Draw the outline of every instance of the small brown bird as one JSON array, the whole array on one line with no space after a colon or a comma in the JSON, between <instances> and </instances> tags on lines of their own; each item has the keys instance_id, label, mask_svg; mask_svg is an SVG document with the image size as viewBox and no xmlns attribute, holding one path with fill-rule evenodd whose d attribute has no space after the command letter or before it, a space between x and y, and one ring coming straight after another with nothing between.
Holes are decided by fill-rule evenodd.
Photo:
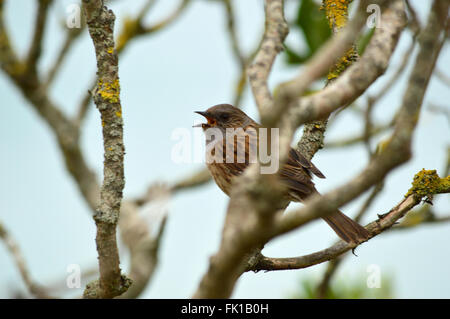
<instances>
[{"instance_id":1,"label":"small brown bird","mask_svg":"<svg viewBox=\"0 0 450 319\"><path fill-rule=\"evenodd\" d=\"M207 118L207 122L199 125L207 133L211 129L221 134L207 134L206 147L206 160L208 168L217 185L229 196L234 177L239 176L250 163L250 150L259 148L259 137L258 130L262 127L238 108L228 104L220 104L210 108L203 112L199 111L195 112ZM312 181L312 174L322 178L326 178L315 166L299 152L291 148L286 164L279 171L279 175L282 182L287 188L287 197L289 201L302 202L310 196L318 193ZM357 243L367 240L369 235L367 230L338 210L323 219L327 222L340 238L349 243ZM239 138L227 138L226 132L233 128L236 135L248 133L247 137ZM245 158L239 159L239 151L245 150ZM231 154L227 154L227 149L231 149ZM244 130L235 130L240 128Z\"/></svg>"}]
</instances>

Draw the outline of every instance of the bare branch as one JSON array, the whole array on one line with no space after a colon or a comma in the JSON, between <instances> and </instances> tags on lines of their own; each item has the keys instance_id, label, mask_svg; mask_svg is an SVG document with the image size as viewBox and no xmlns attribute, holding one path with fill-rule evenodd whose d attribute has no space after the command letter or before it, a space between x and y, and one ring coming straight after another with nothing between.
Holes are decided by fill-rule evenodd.
<instances>
[{"instance_id":1,"label":"bare branch","mask_svg":"<svg viewBox=\"0 0 450 319\"><path fill-rule=\"evenodd\" d=\"M90 207L94 210L98 203L99 199L100 188L95 173L89 167L86 162L79 143L79 131L72 123L49 98L44 91L39 90L39 86L34 86L31 88L21 84L20 88L28 100L34 108L41 116L51 128L57 139L58 144L63 153L66 166L68 170L75 180L80 191Z\"/></svg>"},{"instance_id":2,"label":"bare branch","mask_svg":"<svg viewBox=\"0 0 450 319\"><path fill-rule=\"evenodd\" d=\"M265 17L266 25L261 46L255 57L253 62L248 69L248 73L252 89L262 120L263 125L267 124L264 118L272 111L273 99L267 83L270 72L276 56L283 48L283 42L288 33L288 28L287 23L284 17L283 6L283 0L265 0Z\"/></svg>"},{"instance_id":3,"label":"bare branch","mask_svg":"<svg viewBox=\"0 0 450 319\"><path fill-rule=\"evenodd\" d=\"M444 84L450 87L450 77L444 73L444 72L437 68L435 73L438 79L439 78L442 82Z\"/></svg>"},{"instance_id":4,"label":"bare branch","mask_svg":"<svg viewBox=\"0 0 450 319\"><path fill-rule=\"evenodd\" d=\"M172 185L171 190L173 193L178 192L185 189L188 189L200 186L205 184L210 181L211 181L211 175L207 169L202 169L178 181Z\"/></svg>"},{"instance_id":5,"label":"bare branch","mask_svg":"<svg viewBox=\"0 0 450 319\"><path fill-rule=\"evenodd\" d=\"M341 31L329 40L323 46L310 60L299 75L292 80L282 84L279 87L275 103L275 107L268 121L271 125L275 126L283 114L292 107L295 107L295 102L302 97L303 93L312 83L326 73L335 62L340 57L351 48L365 22L364 13L366 1L362 1L353 20ZM304 151L307 157L309 154L308 150ZM381 4L386 2L382 0L378 2ZM343 4L339 0L339 5Z\"/></svg>"},{"instance_id":6,"label":"bare branch","mask_svg":"<svg viewBox=\"0 0 450 319\"><path fill-rule=\"evenodd\" d=\"M245 69L247 60L239 44L237 32L235 24L235 18L233 5L231 0L223 0L224 6L225 4L227 23L227 27L231 42L232 48L233 53L241 68L241 69Z\"/></svg>"},{"instance_id":7,"label":"bare branch","mask_svg":"<svg viewBox=\"0 0 450 319\"><path fill-rule=\"evenodd\" d=\"M253 265L247 270L256 271L264 270L266 271L295 269L302 269L333 259L358 246L360 244L349 244L343 241L339 241L338 243L326 249L307 255L299 257L287 258L272 258L261 256L257 263ZM382 218L375 221L365 227L370 231L370 238L372 238L394 225L396 221L402 217L411 209L415 206L420 203L421 200L412 195L402 201Z\"/></svg>"},{"instance_id":8,"label":"bare branch","mask_svg":"<svg viewBox=\"0 0 450 319\"><path fill-rule=\"evenodd\" d=\"M356 14L356 18L352 22L350 26L345 30L347 38L336 43L342 45L336 50L346 50L344 56L329 70L327 85L344 71L355 61L359 58L354 45L356 37L363 25L364 17L363 9L367 3L361 2ZM310 160L317 151L323 147L324 137L328 122L328 118L310 123L305 123L302 136L297 145L297 149L305 156ZM335 35L347 25L349 0L342 2L338 1L324 0L323 4L330 27ZM299 77L296 81L297 90L298 88L302 93L310 83L317 78L320 73L324 71L323 68L329 66L331 61L324 61L316 60L318 65L310 66L307 70L311 78ZM291 103L287 100L293 96L294 92L285 92L285 105ZM335 52L332 54L322 55L323 59L334 57ZM310 74L316 71L318 75ZM353 29L351 33L348 29ZM346 46L351 48L344 48ZM350 45L349 41L352 41ZM324 48L330 48L329 46Z\"/></svg>"},{"instance_id":9,"label":"bare branch","mask_svg":"<svg viewBox=\"0 0 450 319\"><path fill-rule=\"evenodd\" d=\"M343 260L344 256L340 256L340 257L333 259L329 262L326 270L323 277L316 290L316 294L318 298L325 298L327 292L331 281L334 275L341 264L342 260ZM357 214L354 219L354 221L359 223L364 214L368 211L368 209L376 198L380 193L384 186L384 182L381 182L374 187L371 193L360 208Z\"/></svg>"},{"instance_id":10,"label":"bare branch","mask_svg":"<svg viewBox=\"0 0 450 319\"><path fill-rule=\"evenodd\" d=\"M445 18L439 18L440 12L446 12L448 5L436 0L429 16L427 27L422 33L420 41L420 50L415 62L415 66L409 80L408 88L405 93L400 114L396 122L395 130L388 144L382 152L373 158L365 170L351 181L331 192L320 197L313 198L307 202L305 207L278 219L278 234L294 229L318 216L323 216L321 212L332 211L359 195L371 186L381 181L387 173L395 167L408 160L410 156L412 135L417 121L426 89L442 45L439 41L439 36L445 25Z\"/></svg>"},{"instance_id":11,"label":"bare branch","mask_svg":"<svg viewBox=\"0 0 450 319\"><path fill-rule=\"evenodd\" d=\"M28 76L26 72L25 64L19 61L9 42L9 37L4 24L3 17L3 0L0 4L0 39L0 63L2 68L19 89L32 106L49 126L56 137L65 160L66 167L75 180L80 191L86 200L89 206L93 209L97 206L99 195L99 187L95 175L88 166L81 151L79 143L79 131L65 115L50 99L47 92L43 87L37 76Z\"/></svg>"},{"instance_id":12,"label":"bare branch","mask_svg":"<svg viewBox=\"0 0 450 319\"><path fill-rule=\"evenodd\" d=\"M157 234L153 235L149 230L148 223L143 216L139 214L139 210L136 204L127 201L122 204L121 216L119 224L121 232L121 237L130 252L130 268L128 275L134 283L129 288L120 298L136 298L142 293L149 283L153 275L158 263L158 255L160 246L160 242L165 228L167 218L165 215L159 227Z\"/></svg>"},{"instance_id":13,"label":"bare branch","mask_svg":"<svg viewBox=\"0 0 450 319\"><path fill-rule=\"evenodd\" d=\"M426 204L421 207L417 209L412 211L395 227L391 230L404 230L419 226L425 224L434 224L450 222L450 214L447 213L446 216L440 217L432 210L433 206L429 204Z\"/></svg>"},{"instance_id":14,"label":"bare branch","mask_svg":"<svg viewBox=\"0 0 450 319\"><path fill-rule=\"evenodd\" d=\"M118 75L118 58L114 48L114 39L113 35L115 15L105 7L102 0L83 0L84 10L89 32L94 44L97 61L97 70L98 81L94 96L94 100L101 115L103 131L104 153L104 179L100 194L100 203L94 216L97 229L96 241L99 258L99 265L100 277L98 281L87 285L84 295L85 298L112 298L120 295L126 291L131 284L130 280L121 274L119 256L116 239L116 229L119 217L124 185L124 170L123 163L124 159L123 126L122 112L120 100L120 87Z\"/></svg>"},{"instance_id":15,"label":"bare branch","mask_svg":"<svg viewBox=\"0 0 450 319\"><path fill-rule=\"evenodd\" d=\"M34 33L31 45L29 49L28 54L26 61L26 73L30 76L36 77L37 69L37 63L40 57L42 49L42 41L44 34L46 24L47 20L47 16L48 10L53 1L54 0L38 0L38 10L35 24L34 29Z\"/></svg>"},{"instance_id":16,"label":"bare branch","mask_svg":"<svg viewBox=\"0 0 450 319\"><path fill-rule=\"evenodd\" d=\"M435 194L450 193L450 176L439 178L435 170L423 170L415 175L412 186L401 202L387 213L379 216L379 218L365 227L370 232L369 240L392 226L409 211L421 202L424 197L431 197ZM261 270L275 270L298 269L304 268L336 258L349 250L357 247L360 243L350 244L340 241L331 247L315 253L299 257L287 258L270 258L260 255L258 259L252 264L249 263L248 270L258 271ZM375 189L373 194L376 194L379 190ZM372 195L369 200L373 199Z\"/></svg>"},{"instance_id":17,"label":"bare branch","mask_svg":"<svg viewBox=\"0 0 450 319\"><path fill-rule=\"evenodd\" d=\"M0 1L0 61L0 65L4 72L12 78L16 77L23 72L23 66L20 62L10 43L10 38L8 33L6 27L4 19L4 1Z\"/></svg>"},{"instance_id":18,"label":"bare branch","mask_svg":"<svg viewBox=\"0 0 450 319\"><path fill-rule=\"evenodd\" d=\"M367 133L365 132L362 134L355 136L348 137L333 141L326 142L324 146L324 148L328 149L331 148L337 148L351 146L361 142L364 142L367 138L368 137L372 137L384 132L393 127L393 123L388 123L388 124L372 126L369 132Z\"/></svg>"},{"instance_id":19,"label":"bare branch","mask_svg":"<svg viewBox=\"0 0 450 319\"><path fill-rule=\"evenodd\" d=\"M412 31L415 34L419 34L420 31L422 27L420 22L417 16L417 14L415 10L411 5L409 0L405 0L407 10L409 14L409 27Z\"/></svg>"},{"instance_id":20,"label":"bare branch","mask_svg":"<svg viewBox=\"0 0 450 319\"><path fill-rule=\"evenodd\" d=\"M142 25L142 20L145 14L150 7L150 5L146 4L139 15L134 19L126 21L123 29L119 36L116 50L118 53L122 52L130 41L140 36L153 33L161 30L172 23L177 20L180 15L184 12L191 0L181 0L181 1L177 8L168 16L153 25L146 27Z\"/></svg>"},{"instance_id":21,"label":"bare branch","mask_svg":"<svg viewBox=\"0 0 450 319\"><path fill-rule=\"evenodd\" d=\"M175 21L183 13L190 1L191 0L182 0L177 8L170 15L154 25L146 28L142 25L142 21L146 14L154 4L154 0L148 0L135 18L126 20L123 29L118 38L118 42L116 48L116 53L120 55L132 40L138 36L151 34L162 29ZM92 97L91 94L96 85L96 77L93 77L92 81L82 98L78 107L78 110L74 122L77 127L81 126L83 121L87 114Z\"/></svg>"},{"instance_id":22,"label":"bare branch","mask_svg":"<svg viewBox=\"0 0 450 319\"><path fill-rule=\"evenodd\" d=\"M26 263L19 246L14 239L9 233L0 221L0 237L3 241L14 260L17 267L24 283L28 290L30 294L37 298L54 298L49 296L43 287L33 281Z\"/></svg>"},{"instance_id":23,"label":"bare branch","mask_svg":"<svg viewBox=\"0 0 450 319\"><path fill-rule=\"evenodd\" d=\"M246 86L247 80L247 73L246 71L248 63L253 59L258 50L259 46L253 53L246 56L243 51L239 43L235 22L236 18L235 19L234 8L231 0L223 0L224 5L226 10L227 24L227 29L231 44L233 54L238 63L240 69L240 73L236 82L234 93L233 104L234 106L239 107L240 102L242 98Z\"/></svg>"},{"instance_id":24,"label":"bare branch","mask_svg":"<svg viewBox=\"0 0 450 319\"><path fill-rule=\"evenodd\" d=\"M79 104L75 118L73 120L75 126L79 128L80 128L83 122L86 117L90 105L92 100L92 92L97 84L97 80L96 76L94 76L90 83L89 87L84 94Z\"/></svg>"},{"instance_id":25,"label":"bare branch","mask_svg":"<svg viewBox=\"0 0 450 319\"><path fill-rule=\"evenodd\" d=\"M232 191L220 251L211 259L210 268L203 278L194 296L196 298L213 298L226 297L230 295L236 281L244 269L243 266L242 259L253 247L254 243L245 239L240 241L241 237L247 235L245 222L239 225L238 216L246 215L241 211L249 207L246 196L248 189L243 190L236 186ZM282 44L288 30L283 11L283 0L265 0L266 27L263 40L253 63L249 68L248 72L253 92L261 115L264 116L265 112L270 112L272 97L267 84L269 73L275 58L282 48ZM244 177L248 179L256 176L257 165L251 165L239 179L243 182ZM267 199L274 198L280 199L280 192L270 190ZM251 213L247 214L251 220L253 213L259 214L258 209L250 207ZM255 178L250 184L257 183ZM239 246L235 246L236 241L240 242ZM241 187L245 183L239 183Z\"/></svg>"},{"instance_id":26,"label":"bare branch","mask_svg":"<svg viewBox=\"0 0 450 319\"><path fill-rule=\"evenodd\" d=\"M276 206L268 207L272 204L280 203L279 193L272 187L278 183L272 183L271 192L267 192L267 187L252 183L252 177L257 176L258 165L251 165L233 186L220 248L218 253L211 258L210 267L202 280L194 297L198 298L227 297L231 294L236 281L246 268L251 268L247 264L258 264L258 255L251 254L252 250L258 249L271 238L297 228L316 218L325 216L361 194L373 185L379 183L389 171L408 160L410 156L411 140L427 85L440 49L439 36L444 23L441 19L436 19L437 12L446 12L444 8L434 6L423 38L427 39L426 44L422 41L420 51L416 61L416 66L410 80L400 112L402 116L398 118L393 135L382 152L373 158L365 170L351 181L331 192L322 196L314 197L305 202L305 208L286 214L274 213ZM404 23L403 1L393 1L383 14L385 29L375 34L363 58L348 70L324 91L341 82L355 87L343 91L342 98L347 99L353 94L361 94L365 89L386 67ZM384 227L395 222L396 218L407 211L404 207L416 204L417 197L412 196L383 218L381 225L372 225L369 229L373 235L378 234ZM362 73L357 78L351 71L359 68L367 76L371 71L373 78L360 87L354 80L363 81ZM304 118L310 118L310 110L320 106L312 100L309 108L302 109L308 114L297 113ZM347 243L337 249L328 253L334 254L347 247ZM339 96L341 92L333 92ZM321 260L322 255L315 259ZM300 103L309 98L305 97ZM369 66L376 71L369 70ZM247 258L250 253L251 259Z\"/></svg>"},{"instance_id":27,"label":"bare branch","mask_svg":"<svg viewBox=\"0 0 450 319\"><path fill-rule=\"evenodd\" d=\"M66 29L65 39L63 44L61 47L57 57L53 65L50 69L46 78L44 86L46 90L52 83L55 76L60 69L63 63L66 56L76 39L77 39L84 29L85 28L74 28L70 29Z\"/></svg>"},{"instance_id":28,"label":"bare branch","mask_svg":"<svg viewBox=\"0 0 450 319\"><path fill-rule=\"evenodd\" d=\"M289 111L290 116L293 120L295 127L307 122L326 117L332 112L338 108L347 105L352 102L358 97L380 76L384 73L387 67L391 56L396 46L400 34L405 24L405 13L403 7L403 3L398 1L391 1L389 7L385 9L382 18L382 27L376 30L374 35L365 52L364 56L331 84L318 93L311 96L304 97L294 106Z\"/></svg>"},{"instance_id":29,"label":"bare branch","mask_svg":"<svg viewBox=\"0 0 450 319\"><path fill-rule=\"evenodd\" d=\"M445 22L436 17L439 4L437 0L431 13L427 27L421 35L420 50L415 62L415 66L409 80L409 86L405 93L402 105L396 123L395 130L387 145L383 151L373 158L365 170L352 180L334 191L321 197L310 200L310 204L294 213L288 214L280 223L281 230L284 232L308 221L308 215L316 216L319 211L337 208L359 195L373 185L381 181L390 170L408 160L411 155L411 140L417 121L426 89L442 44L439 40L439 36ZM364 57L358 63L350 68L355 68L363 61ZM342 80L341 76L335 83ZM331 203L337 204L335 208Z\"/></svg>"}]
</instances>

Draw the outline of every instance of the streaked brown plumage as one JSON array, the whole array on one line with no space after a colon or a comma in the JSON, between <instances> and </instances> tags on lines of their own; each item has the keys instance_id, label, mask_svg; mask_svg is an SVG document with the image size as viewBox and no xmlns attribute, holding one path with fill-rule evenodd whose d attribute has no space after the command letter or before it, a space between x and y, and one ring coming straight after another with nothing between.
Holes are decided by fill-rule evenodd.
<instances>
[{"instance_id":1,"label":"streaked brown plumage","mask_svg":"<svg viewBox=\"0 0 450 319\"><path fill-rule=\"evenodd\" d=\"M209 121L200 125L206 133L208 129L220 130L224 138L211 138L206 141L207 146L206 159L208 168L217 185L229 196L234 177L239 176L250 163L249 152L250 147L258 147L254 145L259 137L257 131L260 125L249 117L241 110L229 104L219 104L203 112L197 112ZM286 164L279 171L279 175L288 190L287 196L290 201L301 202L313 194L318 193L312 181L312 174L322 178L326 178L312 163L297 151L291 148ZM368 231L338 210L325 218L323 218L342 239L347 242L361 242L368 239ZM226 128L241 128L248 134L247 138L234 138L230 141L235 145L224 143L226 134ZM245 149L245 160L238 161L238 148ZM226 149L233 147L234 153L227 154ZM222 162L216 160L222 158Z\"/></svg>"}]
</instances>

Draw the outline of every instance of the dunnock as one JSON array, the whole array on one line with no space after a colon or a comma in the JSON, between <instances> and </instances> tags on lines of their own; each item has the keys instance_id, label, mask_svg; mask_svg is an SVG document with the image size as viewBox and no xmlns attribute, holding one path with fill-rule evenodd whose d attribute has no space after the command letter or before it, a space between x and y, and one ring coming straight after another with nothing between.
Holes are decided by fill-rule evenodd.
<instances>
[{"instance_id":1,"label":"dunnock","mask_svg":"<svg viewBox=\"0 0 450 319\"><path fill-rule=\"evenodd\" d=\"M239 176L251 162L249 154L251 149L259 149L259 130L261 126L238 108L228 104L219 104L203 112L195 112L207 118L207 123L200 124L204 131L215 130L218 134L209 134L206 143L206 160L208 168L217 185L229 196L234 177ZM312 181L312 174L322 178L326 178L310 161L297 151L291 148L286 162L278 172L281 182L287 187L287 200L297 202L302 202L310 196L318 193ZM323 219L327 222L340 238L349 243L357 243L367 240L369 235L367 230L338 210ZM226 131L233 130L238 137L227 138ZM238 159L240 150L242 155L243 149L245 158ZM239 134L248 134L244 137L239 139ZM227 149L232 150L231 154L227 154Z\"/></svg>"}]
</instances>

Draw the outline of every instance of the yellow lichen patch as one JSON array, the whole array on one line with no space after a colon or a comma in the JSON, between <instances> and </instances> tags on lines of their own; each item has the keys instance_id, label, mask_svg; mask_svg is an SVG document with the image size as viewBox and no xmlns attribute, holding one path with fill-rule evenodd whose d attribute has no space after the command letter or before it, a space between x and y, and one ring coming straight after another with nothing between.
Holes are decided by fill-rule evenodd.
<instances>
[{"instance_id":1,"label":"yellow lichen patch","mask_svg":"<svg viewBox=\"0 0 450 319\"><path fill-rule=\"evenodd\" d=\"M325 10L325 13L331 30L336 33L347 24L348 16L348 9L349 3L353 0L323 0L321 9ZM353 47L347 51L335 64L329 71L327 78L329 82L333 80L338 77L342 73L355 61L356 61L358 56L355 48Z\"/></svg>"},{"instance_id":2,"label":"yellow lichen patch","mask_svg":"<svg viewBox=\"0 0 450 319\"><path fill-rule=\"evenodd\" d=\"M107 49L107 51L110 55L111 54L114 52L114 48L112 47L111 47Z\"/></svg>"},{"instance_id":3,"label":"yellow lichen patch","mask_svg":"<svg viewBox=\"0 0 450 319\"><path fill-rule=\"evenodd\" d=\"M115 113L117 117L121 117L122 115L121 111L116 111Z\"/></svg>"},{"instance_id":4,"label":"yellow lichen patch","mask_svg":"<svg viewBox=\"0 0 450 319\"><path fill-rule=\"evenodd\" d=\"M335 28L338 29L344 27L347 22L348 16L348 6L351 0L323 0L322 9L324 9L327 18L329 23L330 28L334 30Z\"/></svg>"},{"instance_id":5,"label":"yellow lichen patch","mask_svg":"<svg viewBox=\"0 0 450 319\"><path fill-rule=\"evenodd\" d=\"M351 49L347 51L345 55L338 60L338 61L329 72L328 75L328 80L331 80L336 78L350 66L357 58L357 54L354 48L352 47Z\"/></svg>"},{"instance_id":6,"label":"yellow lichen patch","mask_svg":"<svg viewBox=\"0 0 450 319\"><path fill-rule=\"evenodd\" d=\"M100 79L97 84L98 85L98 89L97 93L104 99L111 103L118 103L119 101L120 87L119 80L117 79L112 82L105 82Z\"/></svg>"},{"instance_id":7,"label":"yellow lichen patch","mask_svg":"<svg viewBox=\"0 0 450 319\"><path fill-rule=\"evenodd\" d=\"M406 197L412 194L415 194L421 198L427 196L440 193L449 192L450 190L450 176L444 177L446 178L441 178L437 175L436 170L427 170L423 169L415 175L412 183L412 187L410 188L405 196Z\"/></svg>"}]
</instances>

